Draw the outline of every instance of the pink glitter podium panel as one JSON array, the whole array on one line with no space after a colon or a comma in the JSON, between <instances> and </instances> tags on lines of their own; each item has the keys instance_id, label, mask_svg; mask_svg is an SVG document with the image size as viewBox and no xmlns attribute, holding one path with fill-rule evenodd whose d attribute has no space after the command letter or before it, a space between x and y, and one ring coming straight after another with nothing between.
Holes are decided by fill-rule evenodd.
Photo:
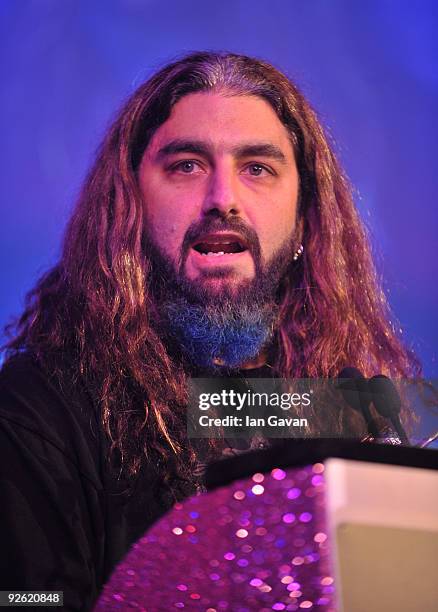
<instances>
[{"instance_id":1,"label":"pink glitter podium panel","mask_svg":"<svg viewBox=\"0 0 438 612\"><path fill-rule=\"evenodd\" d=\"M311 610L335 612L334 589L329 554L325 514L324 479L324 464L318 463L302 468L275 469L265 474L258 473L207 493L195 496L176 506L150 529L133 547L114 572L97 602L96 611L136 609L151 612L183 609L210 612L240 612L282 610L294 611Z\"/></svg>"}]
</instances>

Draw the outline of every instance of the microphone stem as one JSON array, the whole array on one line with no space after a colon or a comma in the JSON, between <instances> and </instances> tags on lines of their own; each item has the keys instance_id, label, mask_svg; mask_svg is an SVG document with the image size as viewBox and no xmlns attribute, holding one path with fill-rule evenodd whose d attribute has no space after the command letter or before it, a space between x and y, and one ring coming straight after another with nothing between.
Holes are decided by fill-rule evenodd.
<instances>
[{"instance_id":1,"label":"microphone stem","mask_svg":"<svg viewBox=\"0 0 438 612\"><path fill-rule=\"evenodd\" d=\"M433 442L438 439L438 431L433 434L433 435L426 439L421 442L418 446L420 448L424 448L426 447Z\"/></svg>"},{"instance_id":2,"label":"microphone stem","mask_svg":"<svg viewBox=\"0 0 438 612\"><path fill-rule=\"evenodd\" d=\"M379 437L380 433L372 416L368 406L363 406L362 408L364 417L367 424L367 426L369 434L373 436L373 438L377 439Z\"/></svg>"}]
</instances>

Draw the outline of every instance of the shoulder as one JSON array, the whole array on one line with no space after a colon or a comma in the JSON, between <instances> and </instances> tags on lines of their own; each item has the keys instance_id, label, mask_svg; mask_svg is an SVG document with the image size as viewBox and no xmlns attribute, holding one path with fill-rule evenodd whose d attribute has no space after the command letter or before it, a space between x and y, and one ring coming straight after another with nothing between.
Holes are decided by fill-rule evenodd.
<instances>
[{"instance_id":1,"label":"shoulder","mask_svg":"<svg viewBox=\"0 0 438 612\"><path fill-rule=\"evenodd\" d=\"M44 398L51 397L56 394L56 390L50 382L50 376L40 366L36 358L28 353L20 353L6 360L0 370L0 410L8 410L12 413L11 409L14 403L18 402L23 404L22 408L27 407L32 410L31 406L28 404L27 399L33 399L37 401ZM21 415L23 418L27 411L20 411Z\"/></svg>"},{"instance_id":2,"label":"shoulder","mask_svg":"<svg viewBox=\"0 0 438 612\"><path fill-rule=\"evenodd\" d=\"M81 471L92 472L97 476L94 467L99 461L100 432L95 407L84 386L72 380L67 367L59 369L56 375L45 370L31 354L23 353L6 360L0 372L0 436L14 437L17 445L30 446L37 452L46 453L49 446L52 452L58 452L66 460L74 462Z\"/></svg>"}]
</instances>

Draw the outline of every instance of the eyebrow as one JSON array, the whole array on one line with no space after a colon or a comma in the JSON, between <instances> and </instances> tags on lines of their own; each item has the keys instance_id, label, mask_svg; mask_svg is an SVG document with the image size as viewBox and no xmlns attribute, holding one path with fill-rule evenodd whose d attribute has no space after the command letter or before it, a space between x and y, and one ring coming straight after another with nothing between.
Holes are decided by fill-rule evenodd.
<instances>
[{"instance_id":1,"label":"eyebrow","mask_svg":"<svg viewBox=\"0 0 438 612\"><path fill-rule=\"evenodd\" d=\"M253 157L267 157L276 160L283 164L287 163L286 156L279 147L271 143L257 142L252 143L244 143L231 148L230 151L234 157L238 158ZM180 139L174 139L158 150L157 159L161 159L169 155L181 153L190 153L200 155L209 158L213 158L213 149L212 145L206 142L202 141Z\"/></svg>"}]
</instances>

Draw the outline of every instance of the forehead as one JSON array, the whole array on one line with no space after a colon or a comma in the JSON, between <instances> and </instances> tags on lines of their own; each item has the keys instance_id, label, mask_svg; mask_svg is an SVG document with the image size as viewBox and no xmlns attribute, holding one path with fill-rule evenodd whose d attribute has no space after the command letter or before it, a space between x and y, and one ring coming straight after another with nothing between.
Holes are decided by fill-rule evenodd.
<instances>
[{"instance_id":1,"label":"forehead","mask_svg":"<svg viewBox=\"0 0 438 612\"><path fill-rule=\"evenodd\" d=\"M147 152L152 154L162 147L166 142L176 138L204 141L211 143L218 152L232 148L244 142L261 142L274 144L281 148L287 157L293 158L293 151L288 132L268 102L261 98L254 96L233 96L229 94L216 92L199 92L190 94L184 97L175 104L167 121L158 128L147 148Z\"/></svg>"}]
</instances>

